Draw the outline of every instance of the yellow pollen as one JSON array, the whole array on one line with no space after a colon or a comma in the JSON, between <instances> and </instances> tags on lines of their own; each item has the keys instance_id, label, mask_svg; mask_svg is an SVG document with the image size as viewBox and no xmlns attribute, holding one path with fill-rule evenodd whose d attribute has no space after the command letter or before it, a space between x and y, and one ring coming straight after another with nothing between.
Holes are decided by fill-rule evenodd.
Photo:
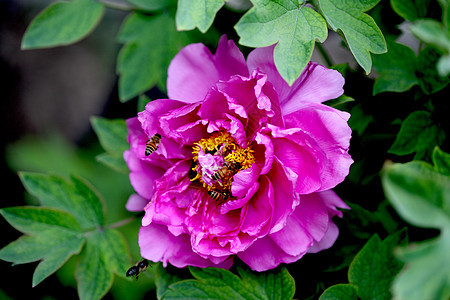
<instances>
[{"instance_id":1,"label":"yellow pollen","mask_svg":"<svg viewBox=\"0 0 450 300\"><path fill-rule=\"evenodd\" d=\"M254 151L248 147L246 148L241 148L236 142L229 132L224 131L214 132L207 138L202 139L195 143L192 149L193 159L194 164L191 166L192 172L196 175L190 178L191 181L199 180L207 191L229 192L231 195L230 190L233 178L232 176L238 172L245 169L250 168L255 161ZM218 180L208 177L210 184L207 184L203 179L203 175L201 172L201 166L198 166L198 155L201 150L205 153L222 156L224 160L224 166L227 166L227 170L223 172L217 172Z\"/></svg>"}]
</instances>

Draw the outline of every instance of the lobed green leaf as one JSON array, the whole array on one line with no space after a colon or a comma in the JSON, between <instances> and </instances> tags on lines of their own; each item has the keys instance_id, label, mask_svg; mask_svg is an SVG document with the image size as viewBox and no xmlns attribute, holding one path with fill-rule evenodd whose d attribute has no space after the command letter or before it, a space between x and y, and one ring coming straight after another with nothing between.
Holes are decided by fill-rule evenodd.
<instances>
[{"instance_id":1,"label":"lobed green leaf","mask_svg":"<svg viewBox=\"0 0 450 300\"><path fill-rule=\"evenodd\" d=\"M434 166L435 170L444 175L449 176L450 176L450 154L443 151L437 146L436 146L433 151L432 159Z\"/></svg>"},{"instance_id":2,"label":"lobed green leaf","mask_svg":"<svg viewBox=\"0 0 450 300\"><path fill-rule=\"evenodd\" d=\"M381 0L370 0L366 1L360 0L318 0L318 7L325 18L329 26L336 32L340 31L344 36L349 48L359 65L364 69L367 74L371 72L372 62L370 52L377 54L385 53L387 50L386 43L382 33L373 19L368 15L364 13L375 6Z\"/></svg>"},{"instance_id":3,"label":"lobed green leaf","mask_svg":"<svg viewBox=\"0 0 450 300\"><path fill-rule=\"evenodd\" d=\"M275 64L280 74L290 86L298 78L310 59L314 48L315 41L324 42L328 35L326 23L322 16L311 8L303 5L299 5L298 1L288 0L252 0L254 6L240 19L235 28L240 38L238 42L242 45L252 47L263 47L275 44L274 57Z\"/></svg>"},{"instance_id":4,"label":"lobed green leaf","mask_svg":"<svg viewBox=\"0 0 450 300\"><path fill-rule=\"evenodd\" d=\"M417 61L417 57L412 49L404 45L393 42L389 42L388 45L389 50L386 54L376 55L373 58L373 65L375 70L379 73L379 77L375 81L373 89L373 93L374 95L378 93L387 91L398 92L403 92L408 90L414 85L418 84L418 80L415 74Z\"/></svg>"},{"instance_id":5,"label":"lobed green leaf","mask_svg":"<svg viewBox=\"0 0 450 300\"><path fill-rule=\"evenodd\" d=\"M117 71L120 75L119 80L119 97L122 102L127 101L150 89L157 84L160 89L164 90L167 76L167 70L171 60L178 52L183 47L188 44L189 40L185 32L177 32L172 18L165 14L154 16L150 16L135 12L129 15L125 20L123 24L118 38L120 42L125 44L120 51L117 61Z\"/></svg>"},{"instance_id":6,"label":"lobed green leaf","mask_svg":"<svg viewBox=\"0 0 450 300\"><path fill-rule=\"evenodd\" d=\"M59 209L71 213L83 229L87 229L102 226L104 222L103 200L98 194L88 183L81 179L73 176L70 181L66 180L61 177L54 175L48 175L24 172L20 173L20 177L27 190L33 195L39 198L42 205Z\"/></svg>"},{"instance_id":7,"label":"lobed green leaf","mask_svg":"<svg viewBox=\"0 0 450 300\"><path fill-rule=\"evenodd\" d=\"M177 30L191 30L197 27L202 33L205 33L213 23L216 13L221 9L225 2L225 0L179 0L175 19L176 23Z\"/></svg>"},{"instance_id":8,"label":"lobed green leaf","mask_svg":"<svg viewBox=\"0 0 450 300\"><path fill-rule=\"evenodd\" d=\"M325 290L320 297L319 300L356 300L358 299L357 292L357 287L353 285L349 284L338 284L330 287Z\"/></svg>"},{"instance_id":9,"label":"lobed green leaf","mask_svg":"<svg viewBox=\"0 0 450 300\"><path fill-rule=\"evenodd\" d=\"M100 2L92 0L73 0L69 2L57 2L53 3L45 9L31 22L24 35L22 42L22 49L31 49L44 48L67 45L77 42L89 34L97 25L103 16L104 6Z\"/></svg>"}]
</instances>

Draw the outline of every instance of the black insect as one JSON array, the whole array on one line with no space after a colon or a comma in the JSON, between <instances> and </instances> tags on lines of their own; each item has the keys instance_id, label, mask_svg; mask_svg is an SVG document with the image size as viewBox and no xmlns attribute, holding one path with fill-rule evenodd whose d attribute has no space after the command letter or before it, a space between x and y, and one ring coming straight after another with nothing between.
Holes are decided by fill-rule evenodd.
<instances>
[{"instance_id":1,"label":"black insect","mask_svg":"<svg viewBox=\"0 0 450 300\"><path fill-rule=\"evenodd\" d=\"M149 265L148 261L145 259L143 259L127 270L126 275L127 277L134 276L135 276L137 280L140 274L140 273L145 272L146 269Z\"/></svg>"}]
</instances>

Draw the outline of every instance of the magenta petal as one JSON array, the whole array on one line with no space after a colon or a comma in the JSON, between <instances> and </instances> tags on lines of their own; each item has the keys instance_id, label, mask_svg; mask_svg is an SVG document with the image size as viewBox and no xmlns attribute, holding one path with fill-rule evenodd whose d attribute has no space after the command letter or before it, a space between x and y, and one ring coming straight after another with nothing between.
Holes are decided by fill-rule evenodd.
<instances>
[{"instance_id":1,"label":"magenta petal","mask_svg":"<svg viewBox=\"0 0 450 300\"><path fill-rule=\"evenodd\" d=\"M142 197L137 194L132 194L129 198L125 206L128 211L136 212L141 211L143 211L148 202L148 200Z\"/></svg>"},{"instance_id":2,"label":"magenta petal","mask_svg":"<svg viewBox=\"0 0 450 300\"><path fill-rule=\"evenodd\" d=\"M262 48L257 48L249 54L247 61L250 72L257 68L264 73L268 75L268 79L274 86L279 96L282 111L284 115L288 114L297 110L299 105L312 102L318 103L339 97L343 92L343 86L345 81L341 74L335 70L329 69L315 63L309 63L305 68L299 78L290 86L286 83L276 69L273 59L273 52L274 46Z\"/></svg>"},{"instance_id":3,"label":"magenta petal","mask_svg":"<svg viewBox=\"0 0 450 300\"><path fill-rule=\"evenodd\" d=\"M301 226L301 222L295 216L291 216L288 220L286 226L281 230L271 234L270 237L284 252L292 256L301 255L307 252L307 251L313 244L314 240L305 228Z\"/></svg>"},{"instance_id":4,"label":"magenta petal","mask_svg":"<svg viewBox=\"0 0 450 300\"><path fill-rule=\"evenodd\" d=\"M182 49L174 58L171 62L168 71L167 88L169 98L179 100L187 103L191 103L203 100L209 90L218 80L227 80L233 75L239 74L245 76L249 75L243 55L232 40L227 40L226 36L222 36L215 55L212 55L208 48L202 44L191 44Z\"/></svg>"},{"instance_id":5,"label":"magenta petal","mask_svg":"<svg viewBox=\"0 0 450 300\"><path fill-rule=\"evenodd\" d=\"M327 190L334 187L343 180L348 175L350 166L354 162L348 153L348 149L350 144L351 130L347 123L349 114L321 104L315 104L311 103L304 106L299 110L289 115L285 116L286 128L300 128L310 136L317 145L317 149L322 151L326 156L325 160L321 159L320 166L321 171L320 176L321 187L315 191Z\"/></svg>"},{"instance_id":6,"label":"magenta petal","mask_svg":"<svg viewBox=\"0 0 450 300\"><path fill-rule=\"evenodd\" d=\"M274 154L274 149L273 144L270 138L266 135L257 132L255 139L256 145L254 146L256 161L261 166L261 175L265 174L269 172L272 165Z\"/></svg>"},{"instance_id":7,"label":"magenta petal","mask_svg":"<svg viewBox=\"0 0 450 300\"><path fill-rule=\"evenodd\" d=\"M339 230L337 226L332 222L330 222L329 225L328 229L324 236L319 242L315 242L313 246L307 251L310 253L316 253L325 249L329 248L333 245L337 238L339 234Z\"/></svg>"},{"instance_id":8,"label":"magenta petal","mask_svg":"<svg viewBox=\"0 0 450 300\"><path fill-rule=\"evenodd\" d=\"M341 211L336 208L346 209L350 209L350 207L332 190L326 190L328 191L323 191L315 194L321 198L327 208L330 215L330 217L332 217L336 215L340 217L342 217L342 211Z\"/></svg>"},{"instance_id":9,"label":"magenta petal","mask_svg":"<svg viewBox=\"0 0 450 300\"><path fill-rule=\"evenodd\" d=\"M138 118L141 124L141 126L148 138L152 136L157 133L162 133L159 122L159 117L164 114L174 109L180 108L186 104L179 101L172 100L168 99L158 99L153 101L152 101L147 104L144 111L138 113Z\"/></svg>"},{"instance_id":10,"label":"magenta petal","mask_svg":"<svg viewBox=\"0 0 450 300\"><path fill-rule=\"evenodd\" d=\"M155 224L150 225L141 227L139 234L139 246L141 250L141 256L155 262L161 261L166 268L168 262L169 263L179 268L187 267L188 265L200 267L204 267L213 266L213 263L209 260L203 258L193 252L190 243L189 235L185 234L174 236L168 231L166 226Z\"/></svg>"},{"instance_id":11,"label":"magenta petal","mask_svg":"<svg viewBox=\"0 0 450 300\"><path fill-rule=\"evenodd\" d=\"M270 237L266 237L261 239L256 240L250 247L243 252L237 253L238 257L248 265L252 270L260 272L275 268L277 266L281 263L291 263L296 261L301 258L303 254L296 256L292 256L287 254L282 250L278 246Z\"/></svg>"},{"instance_id":12,"label":"magenta petal","mask_svg":"<svg viewBox=\"0 0 450 300\"><path fill-rule=\"evenodd\" d=\"M231 187L232 196L236 197L241 198L245 196L249 188L254 185L258 178L260 173L260 167L254 163L250 168L243 170L239 172L233 176L233 181Z\"/></svg>"}]
</instances>

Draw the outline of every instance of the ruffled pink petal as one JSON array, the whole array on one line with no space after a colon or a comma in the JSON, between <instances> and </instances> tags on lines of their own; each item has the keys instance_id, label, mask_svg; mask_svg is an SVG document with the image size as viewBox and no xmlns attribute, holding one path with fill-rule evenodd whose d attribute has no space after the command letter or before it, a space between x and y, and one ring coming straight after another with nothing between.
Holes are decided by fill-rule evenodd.
<instances>
[{"instance_id":1,"label":"ruffled pink petal","mask_svg":"<svg viewBox=\"0 0 450 300\"><path fill-rule=\"evenodd\" d=\"M220 206L220 213L223 214L227 213L232 210L236 210L241 208L245 206L244 205L250 201L259 188L259 184L256 180L248 189L246 194L243 198L239 198L234 200L233 199L229 200L221 205Z\"/></svg>"},{"instance_id":2,"label":"ruffled pink petal","mask_svg":"<svg viewBox=\"0 0 450 300\"><path fill-rule=\"evenodd\" d=\"M124 158L130 170L129 178L132 185L135 190L138 194L144 198L149 199L153 196L153 182L164 174L164 169L147 163L137 158L135 153L129 150L124 152Z\"/></svg>"},{"instance_id":3,"label":"ruffled pink petal","mask_svg":"<svg viewBox=\"0 0 450 300\"><path fill-rule=\"evenodd\" d=\"M309 248L308 252L311 253L316 253L323 250L330 248L333 245L337 238L339 234L339 230L337 226L332 222L330 222L329 225L328 229L324 237L319 241L314 243L314 245Z\"/></svg>"},{"instance_id":4,"label":"ruffled pink petal","mask_svg":"<svg viewBox=\"0 0 450 300\"><path fill-rule=\"evenodd\" d=\"M327 100L336 98L342 95L345 81L341 74L335 70L329 69L315 63L309 63L305 68L299 78L290 86L286 83L278 72L274 63L273 56L274 45L269 47L257 48L250 53L247 59L247 62L250 72L257 69L268 75L268 79L274 86L279 96L282 111L284 115L288 114L297 110L299 105L306 103L321 103Z\"/></svg>"},{"instance_id":5,"label":"ruffled pink petal","mask_svg":"<svg viewBox=\"0 0 450 300\"><path fill-rule=\"evenodd\" d=\"M334 187L345 179L349 172L349 168L353 161L348 153L348 149L350 145L351 130L347 123L349 114L321 104L310 103L293 113L285 116L285 123L287 128L300 128L310 136L317 145L316 149L320 149L320 151L326 155L326 159L320 162L320 167L315 167L315 169L320 170L320 187L314 191L321 191L330 189ZM313 189L308 192L313 192Z\"/></svg>"},{"instance_id":6,"label":"ruffled pink petal","mask_svg":"<svg viewBox=\"0 0 450 300\"><path fill-rule=\"evenodd\" d=\"M270 237L266 237L261 239L256 240L249 248L244 251L237 254L237 256L249 266L252 270L260 272L275 268L282 263L291 263L296 261L301 258L303 254L296 256L292 256L287 254L282 250L278 246Z\"/></svg>"},{"instance_id":7,"label":"ruffled pink petal","mask_svg":"<svg viewBox=\"0 0 450 300\"><path fill-rule=\"evenodd\" d=\"M274 159L270 172L266 175L272 184L274 193L274 203L271 227L271 233L281 230L286 224L288 217L294 210L299 203L298 195L294 191L293 183L296 179L296 175L281 163L278 159Z\"/></svg>"},{"instance_id":8,"label":"ruffled pink petal","mask_svg":"<svg viewBox=\"0 0 450 300\"><path fill-rule=\"evenodd\" d=\"M295 191L301 194L308 194L317 191L322 186L321 177L321 172L324 164L328 163L325 155L317 145L313 139L300 129L296 128L290 129L283 129L269 124L268 127L271 131L272 137L272 141L274 148L274 154L283 164L287 168L295 173L297 176Z\"/></svg>"},{"instance_id":9,"label":"ruffled pink petal","mask_svg":"<svg viewBox=\"0 0 450 300\"><path fill-rule=\"evenodd\" d=\"M253 146L256 161L261 167L261 175L265 174L269 172L272 165L274 154L274 149L273 144L271 140L268 136L261 133L257 132L254 140L257 142Z\"/></svg>"},{"instance_id":10,"label":"ruffled pink petal","mask_svg":"<svg viewBox=\"0 0 450 300\"><path fill-rule=\"evenodd\" d=\"M188 266L206 267L213 266L225 268L231 267L232 261L228 259L219 265L215 265L209 260L201 257L192 251L189 235L185 234L174 236L168 231L166 226L156 224L152 224L148 226L142 226L139 232L139 246L141 250L141 256L152 261L157 262L162 261L164 268L169 263L176 267L181 268Z\"/></svg>"},{"instance_id":11,"label":"ruffled pink petal","mask_svg":"<svg viewBox=\"0 0 450 300\"><path fill-rule=\"evenodd\" d=\"M339 217L343 217L342 211L341 211L336 208L346 209L350 209L350 207L332 190L326 190L328 191L323 191L315 194L319 197L320 197L323 202L327 208L330 216L330 218L336 215Z\"/></svg>"},{"instance_id":12,"label":"ruffled pink petal","mask_svg":"<svg viewBox=\"0 0 450 300\"><path fill-rule=\"evenodd\" d=\"M240 198L244 197L247 193L248 189L252 186L257 182L260 172L260 168L257 164L253 164L250 168L243 170L239 172L233 176L233 181L231 187L232 196Z\"/></svg>"},{"instance_id":13,"label":"ruffled pink petal","mask_svg":"<svg viewBox=\"0 0 450 300\"><path fill-rule=\"evenodd\" d=\"M185 103L179 101L167 99L158 99L153 101L152 101L147 104L144 111L138 113L138 117L141 127L144 131L148 139L157 133L161 134L162 132L159 122L159 117L165 114L170 111L181 107L185 105Z\"/></svg>"},{"instance_id":14,"label":"ruffled pink petal","mask_svg":"<svg viewBox=\"0 0 450 300\"><path fill-rule=\"evenodd\" d=\"M143 211L145 206L148 204L149 200L142 197L137 194L132 194L129 198L125 206L128 211L136 212Z\"/></svg>"},{"instance_id":15,"label":"ruffled pink petal","mask_svg":"<svg viewBox=\"0 0 450 300\"><path fill-rule=\"evenodd\" d=\"M182 49L174 58L171 62L168 71L167 88L169 98L179 100L188 103L192 103L203 100L209 90L218 80L227 80L233 75L239 75L248 76L248 73L244 57L232 40L228 40L224 34L221 38L215 55L212 55L208 48L202 44L191 44Z\"/></svg>"}]
</instances>

